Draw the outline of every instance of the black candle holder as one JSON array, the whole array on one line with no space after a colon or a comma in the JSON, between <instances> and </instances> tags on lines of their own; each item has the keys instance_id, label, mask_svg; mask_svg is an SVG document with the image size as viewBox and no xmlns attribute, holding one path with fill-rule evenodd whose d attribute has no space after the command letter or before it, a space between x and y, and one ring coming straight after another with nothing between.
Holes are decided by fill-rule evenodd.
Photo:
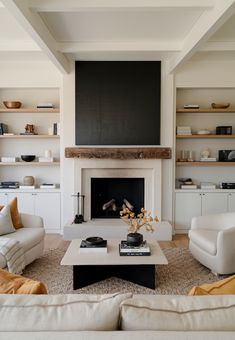
<instances>
[{"instance_id":1,"label":"black candle holder","mask_svg":"<svg viewBox=\"0 0 235 340\"><path fill-rule=\"evenodd\" d=\"M81 195L79 192L75 195L71 195L74 197L77 197L77 214L75 216L73 223L76 224L82 224L80 223L84 222L84 201L85 195Z\"/></svg>"}]
</instances>

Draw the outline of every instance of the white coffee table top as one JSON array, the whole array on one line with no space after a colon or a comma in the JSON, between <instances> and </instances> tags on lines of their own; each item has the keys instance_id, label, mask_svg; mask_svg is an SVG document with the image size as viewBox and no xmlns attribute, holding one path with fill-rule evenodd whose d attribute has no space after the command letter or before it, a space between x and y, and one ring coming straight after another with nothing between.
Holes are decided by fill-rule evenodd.
<instances>
[{"instance_id":1,"label":"white coffee table top","mask_svg":"<svg viewBox=\"0 0 235 340\"><path fill-rule=\"evenodd\" d=\"M61 265L131 265L138 264L142 265L147 264L151 265L164 264L169 264L157 241L148 241L151 251L151 256L119 256L119 246L120 240L116 239L108 239L107 244L108 252L106 253L93 252L89 253L79 253L79 249L81 241L81 239L72 240L61 262Z\"/></svg>"}]
</instances>

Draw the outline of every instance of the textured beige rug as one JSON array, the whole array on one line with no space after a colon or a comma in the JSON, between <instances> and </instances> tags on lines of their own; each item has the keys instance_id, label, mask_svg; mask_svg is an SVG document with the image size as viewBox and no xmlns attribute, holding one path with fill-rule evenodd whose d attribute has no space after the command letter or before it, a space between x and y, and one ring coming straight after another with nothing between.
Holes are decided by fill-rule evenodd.
<instances>
[{"instance_id":1,"label":"textured beige rug","mask_svg":"<svg viewBox=\"0 0 235 340\"><path fill-rule=\"evenodd\" d=\"M30 278L40 280L47 285L50 294L75 293L94 293L98 294L118 292L130 292L142 294L187 294L194 285L213 282L219 280L209 270L197 262L191 255L188 249L184 248L167 248L163 250L168 260L169 264L167 265L158 266L156 275L157 285L156 291L116 278L111 278L91 285L84 288L73 291L72 284L72 267L66 266L61 266L60 262L65 252L65 249L56 249L45 252L44 256L34 262L26 268L23 275Z\"/></svg>"}]
</instances>

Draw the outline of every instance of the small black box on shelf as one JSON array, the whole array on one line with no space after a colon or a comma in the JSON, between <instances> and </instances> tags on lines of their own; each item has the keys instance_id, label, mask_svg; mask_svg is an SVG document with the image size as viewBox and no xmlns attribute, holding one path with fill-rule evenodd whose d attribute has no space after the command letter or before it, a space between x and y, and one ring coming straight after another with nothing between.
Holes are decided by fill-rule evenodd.
<instances>
[{"instance_id":1,"label":"small black box on shelf","mask_svg":"<svg viewBox=\"0 0 235 340\"><path fill-rule=\"evenodd\" d=\"M217 126L216 129L216 135L231 135L232 133L232 126Z\"/></svg>"}]
</instances>

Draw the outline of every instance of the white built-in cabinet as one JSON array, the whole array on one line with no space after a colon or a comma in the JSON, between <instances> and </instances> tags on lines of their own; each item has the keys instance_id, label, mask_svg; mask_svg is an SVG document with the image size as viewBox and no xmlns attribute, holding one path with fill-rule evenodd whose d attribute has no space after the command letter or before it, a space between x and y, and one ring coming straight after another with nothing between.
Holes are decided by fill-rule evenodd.
<instances>
[{"instance_id":1,"label":"white built-in cabinet","mask_svg":"<svg viewBox=\"0 0 235 340\"><path fill-rule=\"evenodd\" d=\"M231 150L235 150L235 88L178 88L176 91L176 106L175 129L179 126L190 126L192 131L192 135L180 136L176 135L175 144L175 185L174 208L174 225L176 233L187 232L190 227L192 217L196 216L213 214L230 211L235 211L235 190L224 190L220 189L220 182L235 182L235 162L200 162L200 156L203 149L209 148L211 157L218 157L218 151L224 149ZM188 189L184 190L180 189L179 182L179 178L191 178L198 187L198 189ZM233 135L216 135L216 126L232 126L233 131ZM211 182L216 184L216 189L208 192L200 189L200 182ZM184 150L190 150L193 157L193 162L182 161L181 156ZM226 103L230 103L229 109L211 109L211 103ZM184 104L198 104L201 109L184 109ZM210 135L198 135L197 131L206 129L210 131Z\"/></svg>"},{"instance_id":2,"label":"white built-in cabinet","mask_svg":"<svg viewBox=\"0 0 235 340\"><path fill-rule=\"evenodd\" d=\"M60 232L61 219L60 215L61 209L60 192L41 192L36 190L33 192L19 192L15 191L11 192L0 193L0 204L5 205L9 203L14 197L17 197L18 205L18 210L22 213L26 213L34 215L41 216L43 219L46 232Z\"/></svg>"}]
</instances>

